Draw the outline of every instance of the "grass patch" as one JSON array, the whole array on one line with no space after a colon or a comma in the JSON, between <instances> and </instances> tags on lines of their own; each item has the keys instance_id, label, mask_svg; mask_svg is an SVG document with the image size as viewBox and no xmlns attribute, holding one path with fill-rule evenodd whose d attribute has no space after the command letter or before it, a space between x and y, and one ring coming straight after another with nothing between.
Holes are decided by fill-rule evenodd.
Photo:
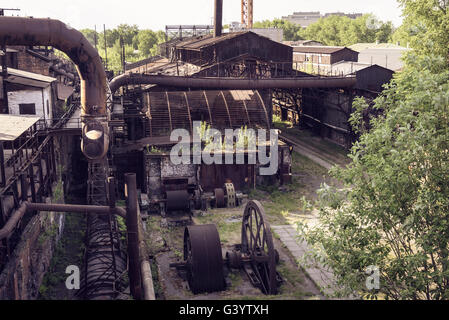
<instances>
[{"instance_id":1,"label":"grass patch","mask_svg":"<svg viewBox=\"0 0 449 320\"><path fill-rule=\"evenodd\" d=\"M328 170L306 157L295 151L292 154L292 173L295 174L311 175L324 176L328 175Z\"/></svg>"},{"instance_id":2,"label":"grass patch","mask_svg":"<svg viewBox=\"0 0 449 320\"><path fill-rule=\"evenodd\" d=\"M151 258L150 263L151 270L152 276L153 284L156 300L163 300L164 298L163 290L159 280L159 274L157 264L155 260Z\"/></svg>"},{"instance_id":3,"label":"grass patch","mask_svg":"<svg viewBox=\"0 0 449 320\"><path fill-rule=\"evenodd\" d=\"M241 242L241 236L242 216L243 212L238 207L237 210L229 212L229 209L224 210L222 209L214 209L210 210L207 214L194 218L196 224L215 224L217 228L220 238L221 243L226 244L235 244Z\"/></svg>"},{"instance_id":4,"label":"grass patch","mask_svg":"<svg viewBox=\"0 0 449 320\"><path fill-rule=\"evenodd\" d=\"M68 275L65 272L67 266L71 265L75 265L82 269L83 261L83 254L85 246L83 241L86 227L86 222L83 215L75 214L66 214L65 221L64 232L62 238L56 246L50 265L48 272L45 275L39 290L39 295L38 299L45 300L59 300L72 299L73 292L66 289L65 282Z\"/></svg>"},{"instance_id":5,"label":"grass patch","mask_svg":"<svg viewBox=\"0 0 449 320\"><path fill-rule=\"evenodd\" d=\"M229 289L233 290L237 288L242 285L243 280L241 275L239 271L235 272L230 272L228 275L229 280L230 278L231 284L231 288Z\"/></svg>"}]
</instances>

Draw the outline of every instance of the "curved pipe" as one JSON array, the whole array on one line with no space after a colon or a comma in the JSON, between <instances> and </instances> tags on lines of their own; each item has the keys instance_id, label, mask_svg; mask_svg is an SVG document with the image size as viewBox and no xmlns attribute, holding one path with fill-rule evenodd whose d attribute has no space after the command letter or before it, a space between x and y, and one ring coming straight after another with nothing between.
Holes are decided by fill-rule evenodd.
<instances>
[{"instance_id":1,"label":"curved pipe","mask_svg":"<svg viewBox=\"0 0 449 320\"><path fill-rule=\"evenodd\" d=\"M31 46L35 45L48 46L52 46L67 54L75 64L81 80L81 98L82 110L85 115L106 115L106 92L107 84L106 75L100 57L98 53L83 35L82 33L70 27L58 20L15 17L0 17L0 43L6 45L20 45Z\"/></svg>"},{"instance_id":2,"label":"curved pipe","mask_svg":"<svg viewBox=\"0 0 449 320\"><path fill-rule=\"evenodd\" d=\"M256 79L222 78L190 77L151 75L138 75L132 74L125 74L115 77L109 84L112 95L122 86L127 85L150 84L154 84L166 86L177 87L212 89L250 89L291 88L337 88L350 87L356 84L356 77L344 77L326 78L314 77L288 78Z\"/></svg>"},{"instance_id":3,"label":"curved pipe","mask_svg":"<svg viewBox=\"0 0 449 320\"><path fill-rule=\"evenodd\" d=\"M14 230L18 223L27 212L32 211L67 212L77 213L100 214L115 214L120 216L126 219L126 210L120 207L97 206L87 205L59 204L36 203L32 203L25 201L21 205L11 216L6 223L0 230L0 240L1 240L9 236Z\"/></svg>"},{"instance_id":4,"label":"curved pipe","mask_svg":"<svg viewBox=\"0 0 449 320\"><path fill-rule=\"evenodd\" d=\"M107 80L104 68L98 53L81 32L78 31L57 20L16 17L6 17L2 16L0 19L0 45L20 45L31 46L35 45L46 46L52 46L67 54L68 56L75 64L80 77L81 85L81 115L87 125L91 118L99 118L104 124L102 139L95 143L101 147L89 147L87 144L82 147L84 154L91 159L100 159L106 154L108 146L108 127L105 123L107 114L106 101ZM98 153L91 153L92 149Z\"/></svg>"}]
</instances>

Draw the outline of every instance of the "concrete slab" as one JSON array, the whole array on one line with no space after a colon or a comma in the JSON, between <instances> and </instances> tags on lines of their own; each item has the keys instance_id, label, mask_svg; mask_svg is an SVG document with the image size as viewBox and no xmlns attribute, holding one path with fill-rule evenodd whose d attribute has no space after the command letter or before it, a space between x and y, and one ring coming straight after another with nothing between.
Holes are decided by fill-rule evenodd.
<instances>
[{"instance_id":1,"label":"concrete slab","mask_svg":"<svg viewBox=\"0 0 449 320\"><path fill-rule=\"evenodd\" d=\"M303 265L301 262L304 255L311 250L305 241L299 241L297 238L298 232L290 225L280 225L271 227L280 238L283 243L291 253L297 262L299 267L301 266L314 283L319 287L323 294L328 295L332 295L335 291L335 284L334 277L331 271L321 266L316 267Z\"/></svg>"}]
</instances>

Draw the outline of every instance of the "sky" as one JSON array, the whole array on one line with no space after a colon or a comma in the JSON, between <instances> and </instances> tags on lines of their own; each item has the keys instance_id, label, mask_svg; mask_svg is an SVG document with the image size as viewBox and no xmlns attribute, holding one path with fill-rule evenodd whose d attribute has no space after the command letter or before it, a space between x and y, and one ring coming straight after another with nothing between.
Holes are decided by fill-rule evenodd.
<instances>
[{"instance_id":1,"label":"sky","mask_svg":"<svg viewBox=\"0 0 449 320\"><path fill-rule=\"evenodd\" d=\"M4 15L32 16L38 18L48 18L58 19L77 29L88 28L102 30L104 23L109 30L122 23L138 25L140 29L165 30L165 25L194 24L212 24L214 0L78 0L1 0L0 6L4 8L18 8L22 11L6 11ZM379 19L383 21L392 21L397 28L402 22L401 11L396 0L316 0L312 1L298 0L254 0L254 21L278 18L300 11L319 11L323 14L328 12L363 13L373 13ZM223 25L236 21L240 21L241 7L241 0L223 0Z\"/></svg>"}]
</instances>

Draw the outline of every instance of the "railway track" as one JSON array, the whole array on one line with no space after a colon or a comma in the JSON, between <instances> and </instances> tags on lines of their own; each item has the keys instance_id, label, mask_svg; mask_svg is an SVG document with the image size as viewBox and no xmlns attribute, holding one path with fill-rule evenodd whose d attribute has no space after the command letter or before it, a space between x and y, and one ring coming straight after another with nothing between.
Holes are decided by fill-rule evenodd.
<instances>
[{"instance_id":1,"label":"railway track","mask_svg":"<svg viewBox=\"0 0 449 320\"><path fill-rule=\"evenodd\" d=\"M312 161L329 170L331 168L336 165L342 166L342 167L346 165L346 163L340 159L339 159L330 153L326 153L313 146L291 136L284 133L279 134L279 138L283 141L293 146L295 151L306 157Z\"/></svg>"}]
</instances>

